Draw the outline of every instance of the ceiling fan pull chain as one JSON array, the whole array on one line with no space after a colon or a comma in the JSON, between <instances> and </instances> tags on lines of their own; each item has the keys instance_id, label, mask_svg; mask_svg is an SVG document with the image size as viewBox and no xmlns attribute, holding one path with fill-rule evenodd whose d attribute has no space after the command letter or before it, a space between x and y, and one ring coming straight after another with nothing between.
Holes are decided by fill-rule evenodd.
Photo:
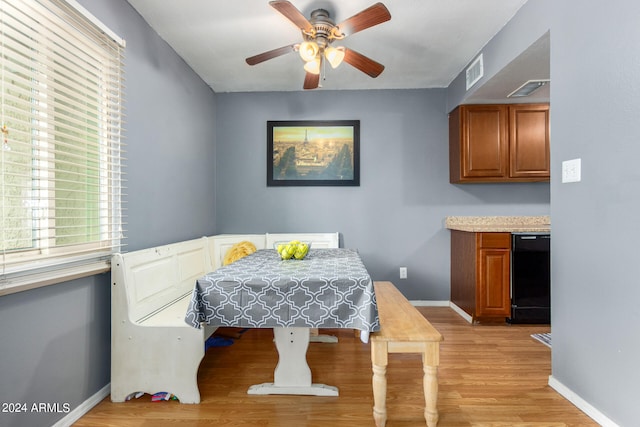
<instances>
[{"instance_id":1,"label":"ceiling fan pull chain","mask_svg":"<svg viewBox=\"0 0 640 427\"><path fill-rule=\"evenodd\" d=\"M321 56L322 66L322 80L326 80L326 62Z\"/></svg>"}]
</instances>

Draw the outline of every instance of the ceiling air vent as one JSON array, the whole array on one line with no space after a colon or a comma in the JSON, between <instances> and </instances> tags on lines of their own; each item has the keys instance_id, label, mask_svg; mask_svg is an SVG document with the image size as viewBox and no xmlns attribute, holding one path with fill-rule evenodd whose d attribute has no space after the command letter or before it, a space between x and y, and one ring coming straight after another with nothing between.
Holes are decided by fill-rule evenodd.
<instances>
[{"instance_id":1,"label":"ceiling air vent","mask_svg":"<svg viewBox=\"0 0 640 427\"><path fill-rule=\"evenodd\" d=\"M483 77L483 56L481 53L471 64L466 70L466 90L468 90L477 82Z\"/></svg>"},{"instance_id":2,"label":"ceiling air vent","mask_svg":"<svg viewBox=\"0 0 640 427\"><path fill-rule=\"evenodd\" d=\"M508 95L507 96L508 98L515 97L524 97L528 96L535 91L546 84L551 80L547 79L542 79L540 80L530 80L526 82Z\"/></svg>"}]
</instances>

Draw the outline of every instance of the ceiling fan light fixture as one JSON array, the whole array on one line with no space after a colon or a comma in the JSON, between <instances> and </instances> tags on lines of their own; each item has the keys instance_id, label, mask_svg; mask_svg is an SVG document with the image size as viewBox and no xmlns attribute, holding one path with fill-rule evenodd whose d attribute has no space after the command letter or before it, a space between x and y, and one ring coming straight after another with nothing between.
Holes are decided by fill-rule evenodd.
<instances>
[{"instance_id":1,"label":"ceiling fan light fixture","mask_svg":"<svg viewBox=\"0 0 640 427\"><path fill-rule=\"evenodd\" d=\"M343 61L345 56L345 52L344 47L339 47L337 48L330 46L325 49L324 53L325 57L329 63L334 69L338 67Z\"/></svg>"},{"instance_id":2,"label":"ceiling fan light fixture","mask_svg":"<svg viewBox=\"0 0 640 427\"><path fill-rule=\"evenodd\" d=\"M310 61L307 61L304 66L304 70L312 74L318 75L320 72L321 59L319 55L318 56Z\"/></svg>"},{"instance_id":3,"label":"ceiling fan light fixture","mask_svg":"<svg viewBox=\"0 0 640 427\"><path fill-rule=\"evenodd\" d=\"M316 42L310 41L306 41L301 43L299 47L299 53L301 58L306 62L313 61L316 57L318 53L319 48Z\"/></svg>"}]
</instances>

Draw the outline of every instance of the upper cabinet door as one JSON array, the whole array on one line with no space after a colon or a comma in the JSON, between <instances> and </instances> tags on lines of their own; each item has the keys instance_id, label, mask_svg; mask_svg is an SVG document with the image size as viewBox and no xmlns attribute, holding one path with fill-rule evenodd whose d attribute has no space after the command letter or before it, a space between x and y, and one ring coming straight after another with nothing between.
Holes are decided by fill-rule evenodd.
<instances>
[{"instance_id":1,"label":"upper cabinet door","mask_svg":"<svg viewBox=\"0 0 640 427\"><path fill-rule=\"evenodd\" d=\"M549 106L542 104L520 104L510 106L509 110L510 120L510 156L510 177L515 178L550 178L550 149L549 126Z\"/></svg>"},{"instance_id":2,"label":"upper cabinet door","mask_svg":"<svg viewBox=\"0 0 640 427\"><path fill-rule=\"evenodd\" d=\"M493 104L491 105L462 105L453 110L449 116L450 170L450 183L499 182L522 182L549 181L550 174L549 149L549 104Z\"/></svg>"},{"instance_id":3,"label":"upper cabinet door","mask_svg":"<svg viewBox=\"0 0 640 427\"><path fill-rule=\"evenodd\" d=\"M502 105L482 105L478 106L463 106L462 111L462 143L463 177L467 178L480 177L507 178L508 174L508 121L507 108Z\"/></svg>"}]
</instances>

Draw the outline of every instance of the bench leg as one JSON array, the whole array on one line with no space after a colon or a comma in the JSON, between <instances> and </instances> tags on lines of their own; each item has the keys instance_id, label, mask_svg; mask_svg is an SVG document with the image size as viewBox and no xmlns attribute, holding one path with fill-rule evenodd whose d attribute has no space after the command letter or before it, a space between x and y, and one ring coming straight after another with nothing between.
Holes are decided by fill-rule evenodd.
<instances>
[{"instance_id":1,"label":"bench leg","mask_svg":"<svg viewBox=\"0 0 640 427\"><path fill-rule=\"evenodd\" d=\"M437 401L438 391L437 368L438 367L427 364L427 361L423 353L423 367L424 373L423 384L425 399L425 409L424 414L427 426L430 427L436 427L438 420Z\"/></svg>"},{"instance_id":2,"label":"bench leg","mask_svg":"<svg viewBox=\"0 0 640 427\"><path fill-rule=\"evenodd\" d=\"M386 372L388 361L388 346L386 342L380 341L372 341L371 344L373 377L372 381L373 387L373 394L374 400L373 415L376 427L385 427L387 417L386 404L386 397L387 387Z\"/></svg>"}]
</instances>

